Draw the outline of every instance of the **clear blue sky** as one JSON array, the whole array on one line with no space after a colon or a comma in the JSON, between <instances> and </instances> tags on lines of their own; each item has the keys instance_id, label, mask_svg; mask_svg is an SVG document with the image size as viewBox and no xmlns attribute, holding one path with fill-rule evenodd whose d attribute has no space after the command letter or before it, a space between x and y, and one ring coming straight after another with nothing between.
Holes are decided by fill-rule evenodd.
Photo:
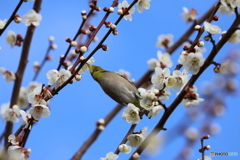
<instances>
[{"instance_id":1,"label":"clear blue sky","mask_svg":"<svg viewBox=\"0 0 240 160\"><path fill-rule=\"evenodd\" d=\"M117 104L113 100L106 96L97 83L93 80L88 72L83 75L82 80L66 87L50 101L51 115L49 118L42 118L33 128L26 146L32 149L30 160L37 160L70 159L75 152L89 136L95 128L94 124L98 119L103 118ZM156 54L158 50L155 46L158 35L163 34L173 34L175 42L190 26L181 19L182 7L195 8L198 12L198 18L214 4L215 0L198 0L168 1L152 0L150 9L146 10L142 13L135 12L132 23L123 19L117 27L119 35L115 36L111 35L104 44L109 46L108 52L98 51L94 57L96 61L95 64L99 65L108 70L115 71L122 69L131 72L131 77L138 80L142 75L148 69L147 62L150 58L156 58ZM71 0L73 1L43 1L41 13L43 18L39 27L37 27L32 43L28 64L22 86L27 86L33 77L33 71L32 66L33 62L42 60L48 45L48 36L54 36L59 49L52 52L54 59L46 64L41 71L38 83L47 83L46 72L57 67L58 63L58 56L64 54L68 45L65 41L66 36L72 38L75 34L81 21L80 10L88 10L87 0L83 1ZM239 95L231 96L227 99L227 110L223 116L213 120L221 126L221 132L205 142L213 148L209 151L224 152L238 152L239 156L227 158L233 160L239 159L240 153L240 147L238 142L240 133L239 124L240 118L238 114L240 112L239 103L240 105ZM119 113L104 131L83 157L84 160L98 159L105 156L109 152L115 150L130 126L121 117L121 113ZM8 30L11 30L18 34L25 35L26 29L25 24L16 24L12 23L4 33L0 39L0 45L2 49L0 52L0 67L4 67L9 70L16 71L20 55L21 48L17 47L12 48L6 44L5 39ZM175 158L185 144L184 136L180 135L173 142L168 145L163 147L160 154L148 160L166 159L168 160ZM166 134L175 132L175 127L186 114L187 109L180 104L168 121L165 126L169 130L164 133ZM17 4L18 0L0 1L0 19L7 19ZM7 84L1 76L0 79L0 103L7 103L11 95L13 83ZM137 127L136 132L147 125L151 131L162 114L157 117L143 120ZM234 15L230 16L225 15L220 17L220 21L216 23L225 31L234 19ZM199 89L203 81L211 80L217 75L212 72L212 65L197 82ZM230 50L240 46L228 44L221 51L215 60L221 62ZM30 1L23 4L18 14L23 15L32 8L33 2ZM194 152L190 160L200 158L200 154L198 150L200 146L200 141L192 148ZM103 16L103 12L101 12L91 20L91 24L96 26ZM112 1L99 0L99 5L101 8L110 6ZM182 48L179 48L173 55L172 59L175 65ZM103 28L98 35L99 40L104 35L107 30ZM108 21L114 22L117 18L117 14L113 14ZM207 44L207 50L203 57L206 57L209 53L211 45ZM124 160L129 156L121 154L119 159ZM5 125L1 119L0 124L1 132ZM223 157L213 157L214 160L227 159ZM198 127L201 121L197 121L192 126ZM97 44L90 45L90 51ZM19 124L17 124L14 129L18 128ZM170 104L171 100L166 104ZM208 151L205 155L209 155Z\"/></svg>"}]
</instances>

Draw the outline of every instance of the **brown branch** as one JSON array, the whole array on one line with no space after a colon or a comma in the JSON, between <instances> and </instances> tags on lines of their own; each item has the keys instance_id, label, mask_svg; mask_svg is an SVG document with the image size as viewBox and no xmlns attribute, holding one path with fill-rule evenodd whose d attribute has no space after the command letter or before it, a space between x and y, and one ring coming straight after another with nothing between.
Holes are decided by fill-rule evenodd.
<instances>
[{"instance_id":1,"label":"brown branch","mask_svg":"<svg viewBox=\"0 0 240 160\"><path fill-rule=\"evenodd\" d=\"M22 50L21 56L16 74L16 80L15 80L10 103L10 107L11 109L13 105L17 104L17 100L18 98L21 85L25 70L28 61L28 57L31 43L35 28L32 28L30 25L27 30L23 45ZM6 123L5 130L5 145L7 144L8 140L8 136L12 133L13 123L9 121ZM33 8L37 13L40 11L40 7L42 2L42 0L36 0L34 4Z\"/></svg>"},{"instance_id":2,"label":"brown branch","mask_svg":"<svg viewBox=\"0 0 240 160\"><path fill-rule=\"evenodd\" d=\"M73 39L75 41L81 32L81 30L83 27L85 23L89 18L90 14L91 16L92 14L94 10L95 9L91 9L87 16L88 18L85 20L84 18L78 30ZM71 47L70 43L65 53L63 58L61 58L59 64L57 68L57 70L60 70L62 64L66 58L71 48Z\"/></svg>"},{"instance_id":3,"label":"brown branch","mask_svg":"<svg viewBox=\"0 0 240 160\"><path fill-rule=\"evenodd\" d=\"M22 0L20 0L18 4L14 10L12 14L5 25L4 28L0 29L0 37L2 34L8 26L14 19L14 17L16 14L18 10L24 1Z\"/></svg>"},{"instance_id":4,"label":"brown branch","mask_svg":"<svg viewBox=\"0 0 240 160\"><path fill-rule=\"evenodd\" d=\"M204 64L196 75L193 75L186 85L187 86L193 86L196 81L199 77L209 66L213 60L214 58L223 46L231 36L237 29L240 22L240 18L237 18L240 16L237 16L237 17L231 26L228 30L228 31L218 43L215 48L214 47L206 60ZM183 89L173 102L169 107L167 111L165 112L160 120L151 133L150 133L139 147L134 153L136 152L139 154L141 154L147 146L151 139L151 137L157 136L155 135L160 132L164 126L164 125L170 116L177 107L181 102L183 98L186 93L187 92ZM132 160L132 157L130 157L130 160Z\"/></svg>"}]
</instances>

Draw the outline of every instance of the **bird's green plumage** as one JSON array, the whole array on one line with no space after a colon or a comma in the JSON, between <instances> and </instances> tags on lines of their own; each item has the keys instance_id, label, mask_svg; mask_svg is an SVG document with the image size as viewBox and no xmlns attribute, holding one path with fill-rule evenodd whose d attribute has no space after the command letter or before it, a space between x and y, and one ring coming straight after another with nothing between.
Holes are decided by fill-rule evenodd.
<instances>
[{"instance_id":1,"label":"bird's green plumage","mask_svg":"<svg viewBox=\"0 0 240 160\"><path fill-rule=\"evenodd\" d=\"M107 71L98 66L88 64L89 69L92 76L94 80L96 80L100 85L106 94L112 98L114 100L120 104L125 105L129 104L127 103L132 103L137 107L141 108L140 105L139 99L140 97L139 93L137 89L132 83L122 76L117 73L113 72Z\"/></svg>"}]
</instances>

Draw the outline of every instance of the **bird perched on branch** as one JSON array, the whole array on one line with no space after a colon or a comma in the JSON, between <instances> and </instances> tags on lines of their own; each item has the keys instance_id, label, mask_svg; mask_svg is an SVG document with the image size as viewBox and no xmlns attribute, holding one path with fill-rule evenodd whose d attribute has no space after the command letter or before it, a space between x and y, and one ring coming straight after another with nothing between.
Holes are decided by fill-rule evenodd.
<instances>
[{"instance_id":1,"label":"bird perched on branch","mask_svg":"<svg viewBox=\"0 0 240 160\"><path fill-rule=\"evenodd\" d=\"M112 98L116 102L125 106L129 104L127 103L131 103L133 104L137 107L141 109L140 102L140 95L136 87L128 80L119 74L114 72L108 71L103 69L99 66L98 66L87 64L89 68L91 74L94 80L95 80L99 83L101 87L108 96Z\"/></svg>"}]
</instances>

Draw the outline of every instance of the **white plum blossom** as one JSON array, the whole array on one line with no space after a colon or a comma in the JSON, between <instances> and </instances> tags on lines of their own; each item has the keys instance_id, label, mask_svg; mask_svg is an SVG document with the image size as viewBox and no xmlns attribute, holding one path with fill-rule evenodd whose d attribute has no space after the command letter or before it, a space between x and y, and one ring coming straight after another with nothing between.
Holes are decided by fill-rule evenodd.
<instances>
[{"instance_id":1,"label":"white plum blossom","mask_svg":"<svg viewBox=\"0 0 240 160\"><path fill-rule=\"evenodd\" d=\"M229 15L234 14L234 8L230 7L232 6L226 5L228 4L224 1L226 0L221 0L221 4L218 10L219 13L224 14L228 14Z\"/></svg>"},{"instance_id":2,"label":"white plum blossom","mask_svg":"<svg viewBox=\"0 0 240 160\"><path fill-rule=\"evenodd\" d=\"M195 50L195 52L199 52L203 53L206 52L206 48L202 47L198 47L196 44L194 48ZM183 43L183 46L189 48L191 47L191 44L189 43Z\"/></svg>"},{"instance_id":3,"label":"white plum blossom","mask_svg":"<svg viewBox=\"0 0 240 160\"><path fill-rule=\"evenodd\" d=\"M6 68L0 67L0 75L4 75L4 76L6 80L7 83L8 81L8 83L16 80L16 78L15 73L12 72L5 69Z\"/></svg>"},{"instance_id":4,"label":"white plum blossom","mask_svg":"<svg viewBox=\"0 0 240 160\"><path fill-rule=\"evenodd\" d=\"M192 86L194 87L186 87L188 88L188 92L185 95L181 103L182 103L183 106L187 108L194 106L196 106L201 102L205 100L203 98L199 98L199 95L198 95L196 86ZM178 92L177 95L179 94Z\"/></svg>"},{"instance_id":5,"label":"white plum blossom","mask_svg":"<svg viewBox=\"0 0 240 160\"><path fill-rule=\"evenodd\" d=\"M150 112L148 114L149 119L151 117L155 117L160 113L158 112L165 109L160 105L156 106L154 106Z\"/></svg>"},{"instance_id":6,"label":"white plum blossom","mask_svg":"<svg viewBox=\"0 0 240 160\"><path fill-rule=\"evenodd\" d=\"M182 63L181 63L186 70L191 72L193 75L197 74L200 69L200 67L204 64L205 58L204 60L203 56L201 52L197 52L195 53L189 53L186 58L186 61Z\"/></svg>"},{"instance_id":7,"label":"white plum blossom","mask_svg":"<svg viewBox=\"0 0 240 160\"><path fill-rule=\"evenodd\" d=\"M0 20L0 29L3 29L5 27L6 23L6 19L2 20Z\"/></svg>"},{"instance_id":8,"label":"white plum blossom","mask_svg":"<svg viewBox=\"0 0 240 160\"><path fill-rule=\"evenodd\" d=\"M137 5L137 11L140 13L144 12L143 11L143 9L149 9L150 7L150 1L152 0L138 0Z\"/></svg>"},{"instance_id":9,"label":"white plum blossom","mask_svg":"<svg viewBox=\"0 0 240 160\"><path fill-rule=\"evenodd\" d=\"M62 69L58 72L57 70L52 70L48 71L46 75L49 80L48 83L50 85L55 85L55 88L58 88L60 86L71 77L71 72L68 70Z\"/></svg>"},{"instance_id":10,"label":"white plum blossom","mask_svg":"<svg viewBox=\"0 0 240 160\"><path fill-rule=\"evenodd\" d=\"M158 40L156 44L156 47L161 48L167 48L173 44L173 35L172 34L168 34L166 35L160 35L158 36Z\"/></svg>"},{"instance_id":11,"label":"white plum blossom","mask_svg":"<svg viewBox=\"0 0 240 160\"><path fill-rule=\"evenodd\" d=\"M9 142L14 145L17 144L19 144L19 140L21 139L17 138L14 134L12 134L8 136L8 142Z\"/></svg>"},{"instance_id":12,"label":"white plum blossom","mask_svg":"<svg viewBox=\"0 0 240 160\"><path fill-rule=\"evenodd\" d=\"M162 91L161 89L158 95L159 96L158 98L161 102L165 102L164 101L169 99L169 96L173 95L170 93L170 87L165 87Z\"/></svg>"},{"instance_id":13,"label":"white plum blossom","mask_svg":"<svg viewBox=\"0 0 240 160\"><path fill-rule=\"evenodd\" d=\"M156 67L160 67L160 63L159 60L152 58L151 59L147 61L148 65L150 70L154 70Z\"/></svg>"},{"instance_id":14,"label":"white plum blossom","mask_svg":"<svg viewBox=\"0 0 240 160\"><path fill-rule=\"evenodd\" d=\"M158 59L163 65L168 67L172 67L172 63L173 64L171 60L170 54L166 52L164 53L163 53L160 51L157 52Z\"/></svg>"},{"instance_id":15,"label":"white plum blossom","mask_svg":"<svg viewBox=\"0 0 240 160\"><path fill-rule=\"evenodd\" d=\"M95 63L95 60L92 56L83 66L78 73L81 74L81 73L85 73L87 69L89 69L87 65L88 64L93 65L91 64ZM86 65L86 63L87 63L87 64Z\"/></svg>"},{"instance_id":16,"label":"white plum blossom","mask_svg":"<svg viewBox=\"0 0 240 160\"><path fill-rule=\"evenodd\" d=\"M187 21L185 22L191 22L195 20L197 16L197 11L195 9L191 9L189 10L185 7L181 8L183 9L183 13L181 14L183 19Z\"/></svg>"},{"instance_id":17,"label":"white plum blossom","mask_svg":"<svg viewBox=\"0 0 240 160\"><path fill-rule=\"evenodd\" d=\"M25 149L20 146L16 145L11 145L13 146L9 146L7 152L9 156L10 160L27 160L29 157L30 149Z\"/></svg>"},{"instance_id":18,"label":"white plum blossom","mask_svg":"<svg viewBox=\"0 0 240 160\"><path fill-rule=\"evenodd\" d=\"M240 0L221 0L221 4L224 4L232 8L233 9L237 7L240 7Z\"/></svg>"},{"instance_id":19,"label":"white plum blossom","mask_svg":"<svg viewBox=\"0 0 240 160\"><path fill-rule=\"evenodd\" d=\"M187 82L189 77L187 74L187 71L184 69L182 72L178 70L174 70L172 74L175 78L176 80L174 87L173 85L172 88L173 90L177 91L181 89Z\"/></svg>"},{"instance_id":20,"label":"white plum blossom","mask_svg":"<svg viewBox=\"0 0 240 160\"><path fill-rule=\"evenodd\" d=\"M118 159L119 156L118 155L113 153L114 152L110 152L108 153L107 153L105 158L100 158L100 160L114 160Z\"/></svg>"},{"instance_id":21,"label":"white plum blossom","mask_svg":"<svg viewBox=\"0 0 240 160\"><path fill-rule=\"evenodd\" d=\"M19 111L19 107L16 105L15 105L11 108L10 109L10 105L8 102L7 104L3 104L1 107L0 114L4 121L10 121L14 123L18 122L19 120L19 118L18 118L20 114Z\"/></svg>"},{"instance_id":22,"label":"white plum blossom","mask_svg":"<svg viewBox=\"0 0 240 160\"><path fill-rule=\"evenodd\" d=\"M45 100L44 99L44 98L42 94L43 86L41 85L37 86L33 91L33 92L28 95L28 99L29 103L31 103L33 105L37 104L41 104L45 105L47 104Z\"/></svg>"},{"instance_id":23,"label":"white plum blossom","mask_svg":"<svg viewBox=\"0 0 240 160\"><path fill-rule=\"evenodd\" d=\"M6 41L8 45L9 44L13 47L14 47L16 43L17 37L15 33L16 32L10 31L8 31L8 33L6 37Z\"/></svg>"},{"instance_id":24,"label":"white plum blossom","mask_svg":"<svg viewBox=\"0 0 240 160\"><path fill-rule=\"evenodd\" d=\"M50 116L50 112L49 107L45 106L47 105L40 104L36 104L34 105L29 109L27 113L31 114L32 117L36 120L38 120L42 117L46 118Z\"/></svg>"},{"instance_id":25,"label":"white plum blossom","mask_svg":"<svg viewBox=\"0 0 240 160\"><path fill-rule=\"evenodd\" d=\"M126 154L130 153L132 149L131 146L129 146L125 144L121 144L118 148L119 151L123 153L127 153Z\"/></svg>"},{"instance_id":26,"label":"white plum blossom","mask_svg":"<svg viewBox=\"0 0 240 160\"><path fill-rule=\"evenodd\" d=\"M240 42L240 37L239 39L240 35L240 30L236 30L231 36L228 40L228 42L235 44L239 44ZM222 32L223 37L227 32L228 31L223 31L225 32Z\"/></svg>"},{"instance_id":27,"label":"white plum blossom","mask_svg":"<svg viewBox=\"0 0 240 160\"><path fill-rule=\"evenodd\" d=\"M155 69L155 74L152 76L151 81L153 84L155 88L161 90L164 86L164 82L165 84L166 79L170 74L170 70L167 68L161 69L163 68L157 67Z\"/></svg>"},{"instance_id":28,"label":"white plum blossom","mask_svg":"<svg viewBox=\"0 0 240 160\"><path fill-rule=\"evenodd\" d=\"M137 148L144 140L147 133L146 132L148 128L149 127L145 127L139 132L130 134L127 138L127 143L132 147L133 147Z\"/></svg>"},{"instance_id":29,"label":"white plum blossom","mask_svg":"<svg viewBox=\"0 0 240 160\"><path fill-rule=\"evenodd\" d=\"M124 19L127 20L132 21L132 15L135 11L135 7L133 5L132 8L124 15ZM123 1L121 1L123 2L118 4L118 8L122 10L123 12L127 10L129 6L128 2L125 0Z\"/></svg>"},{"instance_id":30,"label":"white plum blossom","mask_svg":"<svg viewBox=\"0 0 240 160\"><path fill-rule=\"evenodd\" d=\"M146 110L152 110L154 106L158 103L157 101L157 97L156 97L154 92L150 90L146 90L142 88L139 88L138 91L140 92L141 98L140 103L141 107L142 107Z\"/></svg>"},{"instance_id":31,"label":"white plum blossom","mask_svg":"<svg viewBox=\"0 0 240 160\"><path fill-rule=\"evenodd\" d=\"M124 77L124 78L129 79L130 79L131 74L129 74L131 73L122 69L120 69L117 73Z\"/></svg>"},{"instance_id":32,"label":"white plum blossom","mask_svg":"<svg viewBox=\"0 0 240 160\"><path fill-rule=\"evenodd\" d=\"M38 13L34 10L30 10L29 12L22 17L22 22L25 23L26 26L28 26L32 25L36 27L37 26L41 24L39 23L42 19L42 15Z\"/></svg>"},{"instance_id":33,"label":"white plum blossom","mask_svg":"<svg viewBox=\"0 0 240 160\"><path fill-rule=\"evenodd\" d=\"M204 24L204 30L209 33L212 34L212 35L221 33L221 28L216 25L213 25L208 22L205 21Z\"/></svg>"},{"instance_id":34,"label":"white plum blossom","mask_svg":"<svg viewBox=\"0 0 240 160\"><path fill-rule=\"evenodd\" d=\"M129 103L127 108L126 108L122 114L122 118L128 122L129 123L136 124L140 122L139 112L139 108L138 108L134 105L130 103Z\"/></svg>"},{"instance_id":35,"label":"white plum blossom","mask_svg":"<svg viewBox=\"0 0 240 160\"><path fill-rule=\"evenodd\" d=\"M184 133L186 137L190 140L192 140L192 141L197 139L199 135L199 131L195 128L194 127L190 127L186 129Z\"/></svg>"},{"instance_id":36,"label":"white plum blossom","mask_svg":"<svg viewBox=\"0 0 240 160\"><path fill-rule=\"evenodd\" d=\"M23 128L27 128L28 127L30 129L32 128L27 126L30 124L29 123L29 121L31 118L32 117L31 114L27 113L23 110L20 110L19 113L21 114L23 122L24 125L25 123L25 127Z\"/></svg>"},{"instance_id":37,"label":"white plum blossom","mask_svg":"<svg viewBox=\"0 0 240 160\"><path fill-rule=\"evenodd\" d=\"M19 96L18 97L17 104L21 109L25 109L28 108L29 104L28 100L28 96L27 89L23 87L21 87L20 90Z\"/></svg>"}]
</instances>

